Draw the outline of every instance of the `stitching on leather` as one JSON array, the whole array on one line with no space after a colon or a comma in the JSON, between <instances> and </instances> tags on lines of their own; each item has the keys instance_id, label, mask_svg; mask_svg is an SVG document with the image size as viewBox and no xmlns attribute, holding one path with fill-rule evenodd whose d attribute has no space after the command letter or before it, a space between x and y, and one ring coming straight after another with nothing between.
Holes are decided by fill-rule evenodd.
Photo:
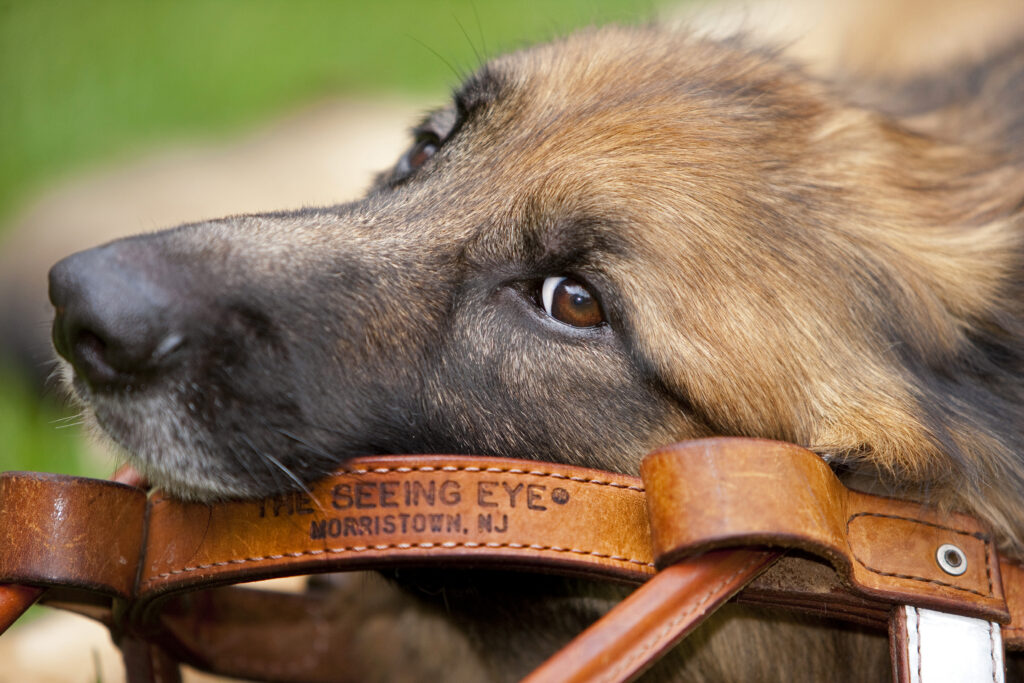
<instances>
[{"instance_id":1,"label":"stitching on leather","mask_svg":"<svg viewBox=\"0 0 1024 683\"><path fill-rule=\"evenodd\" d=\"M417 472L468 472L521 474L562 479L582 483L599 485L644 492L644 487L603 480L571 476L556 472L515 468L486 467L472 466L420 466L416 467L400 466L393 467L366 468L339 470L337 474L365 474L369 473L382 474L394 472L402 473Z\"/></svg>"},{"instance_id":2,"label":"stitching on leather","mask_svg":"<svg viewBox=\"0 0 1024 683\"><path fill-rule=\"evenodd\" d=\"M581 549L514 543L442 542L382 544L368 546L351 546L329 549L320 549L254 557L238 558L186 567L148 577L144 585L148 586L162 579L177 575L236 564L241 564L325 554L337 554L375 550L400 550L442 548L497 548L528 549L546 552L579 554L633 564L653 570L655 566L653 562ZM510 468L469 466L397 466L393 467L365 468L338 470L339 474L376 474L422 472L470 472L522 474L574 481L578 483L626 489L644 493L643 487L602 480L571 476L556 472ZM162 503L170 499L157 498L152 503Z\"/></svg>"},{"instance_id":3,"label":"stitching on leather","mask_svg":"<svg viewBox=\"0 0 1024 683\"><path fill-rule=\"evenodd\" d=\"M994 589L991 570L993 565L998 563L998 555L993 544L988 543L986 539L985 544L985 557L986 561L985 565L986 577L986 581L988 585L988 590L990 594L994 594ZM1003 597L1005 603L1005 594Z\"/></svg>"},{"instance_id":4,"label":"stitching on leather","mask_svg":"<svg viewBox=\"0 0 1024 683\"><path fill-rule=\"evenodd\" d=\"M1024 632L1024 625L1013 625L1012 623L1007 625L1002 626L1001 629L1005 636L1005 631ZM1012 565L1024 571L1024 563L1008 560L1007 563ZM1007 594L1007 603L1009 603L1009 597ZM1006 591L1004 582L1004 584L1004 594Z\"/></svg>"},{"instance_id":5,"label":"stitching on leather","mask_svg":"<svg viewBox=\"0 0 1024 683\"><path fill-rule=\"evenodd\" d=\"M729 576L723 579L715 586L708 590L696 605L686 612L677 616L652 637L647 640L629 659L622 662L599 680L606 681L615 681L622 680L622 673L631 671L634 662L639 659L646 660L650 651L659 647L665 636L677 628L679 624L685 621L695 612L702 608L705 603L725 585L760 561L761 557L752 557L749 561Z\"/></svg>"},{"instance_id":6,"label":"stitching on leather","mask_svg":"<svg viewBox=\"0 0 1024 683\"><path fill-rule=\"evenodd\" d=\"M931 578L885 571L871 566L864 562L857 554L856 549L851 547L851 552L855 560L868 571L883 576L924 582L950 588L988 598L993 597L993 586L988 548L988 535L978 532L971 532L904 516L865 512L853 514L847 521L847 534L849 534L851 522L859 517L874 517L907 521L973 538L982 541L986 548L985 576L988 589L987 593Z\"/></svg>"},{"instance_id":7,"label":"stitching on leather","mask_svg":"<svg viewBox=\"0 0 1024 683\"><path fill-rule=\"evenodd\" d=\"M903 516L869 512L862 512L852 515L847 521L847 528L855 518L867 516L907 521L942 530L949 531L962 535L969 536L987 543L989 539L988 535L980 532L971 532L910 517Z\"/></svg>"},{"instance_id":8,"label":"stitching on leather","mask_svg":"<svg viewBox=\"0 0 1024 683\"><path fill-rule=\"evenodd\" d=\"M920 629L921 615L919 610L914 607L910 607L914 611L915 621L915 629L917 637L917 674L918 682L920 683L922 676L922 669L921 640Z\"/></svg>"},{"instance_id":9,"label":"stitching on leather","mask_svg":"<svg viewBox=\"0 0 1024 683\"><path fill-rule=\"evenodd\" d=\"M990 621L988 624L990 643L990 654L992 665L992 677L993 683L998 683L998 676L996 662L996 641L994 633L993 623Z\"/></svg>"},{"instance_id":10,"label":"stitching on leather","mask_svg":"<svg viewBox=\"0 0 1024 683\"><path fill-rule=\"evenodd\" d=\"M172 576L226 566L310 556L389 550L409 550L439 548L499 548L526 549L544 552L569 553L590 556L633 564L654 569L654 563L632 558L573 548L565 548L532 544L486 542L425 542L421 543L404 543L361 546L348 546L336 548L309 550L261 556L232 559L186 567L161 573L148 578L144 584L148 586Z\"/></svg>"},{"instance_id":11,"label":"stitching on leather","mask_svg":"<svg viewBox=\"0 0 1024 683\"><path fill-rule=\"evenodd\" d=\"M337 470L334 474L341 475L345 474L362 475L371 473L376 474L421 472L451 472L490 473L521 474L559 479L585 484L591 484L635 491L644 493L645 489L641 486L624 484L617 482L571 476L556 472L510 468L467 466L421 466L415 467L403 466L389 467L350 469ZM153 504L166 502L172 499L162 496L153 498Z\"/></svg>"},{"instance_id":12,"label":"stitching on leather","mask_svg":"<svg viewBox=\"0 0 1024 683\"><path fill-rule=\"evenodd\" d=\"M985 593L974 589L957 586L953 584L929 578L884 571L874 568L866 564L854 555L854 559L866 569L881 576L919 581L933 584L976 595L985 598L992 598L992 593Z\"/></svg>"}]
</instances>

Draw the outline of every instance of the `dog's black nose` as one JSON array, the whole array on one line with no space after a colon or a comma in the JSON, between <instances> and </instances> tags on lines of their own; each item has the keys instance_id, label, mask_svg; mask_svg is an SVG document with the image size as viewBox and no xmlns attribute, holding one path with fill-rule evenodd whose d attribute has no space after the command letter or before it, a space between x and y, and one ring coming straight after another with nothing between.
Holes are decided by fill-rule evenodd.
<instances>
[{"instance_id":1,"label":"dog's black nose","mask_svg":"<svg viewBox=\"0 0 1024 683\"><path fill-rule=\"evenodd\" d=\"M98 392L144 380L175 362L175 351L185 343L184 331L175 328L174 301L170 288L158 275L162 269L129 239L78 253L64 259L52 268L49 275L49 294L56 311L52 332L53 342L58 353L70 362L79 376Z\"/></svg>"}]
</instances>

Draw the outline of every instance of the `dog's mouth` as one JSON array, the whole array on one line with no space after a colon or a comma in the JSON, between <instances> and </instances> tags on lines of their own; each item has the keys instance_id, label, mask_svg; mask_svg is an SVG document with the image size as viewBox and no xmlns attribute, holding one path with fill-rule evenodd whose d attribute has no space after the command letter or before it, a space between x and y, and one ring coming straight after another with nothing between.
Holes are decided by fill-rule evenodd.
<instances>
[{"instance_id":1,"label":"dog's mouth","mask_svg":"<svg viewBox=\"0 0 1024 683\"><path fill-rule=\"evenodd\" d=\"M171 387L155 386L140 389L127 387L117 392L96 392L77 374L71 381L76 402L82 405L85 418L103 438L114 443L125 462L119 470L118 480L135 485L152 486L179 499L203 502L220 500L260 498L305 489L309 483L327 474L347 458L347 454L338 455L328 446L319 446L285 421L279 427L258 418L254 424L242 423L234 410L225 410L213 426L188 409L197 405L189 399L190 383L175 382ZM248 414L258 413L258 407L253 407Z\"/></svg>"},{"instance_id":2,"label":"dog's mouth","mask_svg":"<svg viewBox=\"0 0 1024 683\"><path fill-rule=\"evenodd\" d=\"M120 483L137 488L143 489L147 489L151 486L148 481L135 467L130 464L125 464L118 468L111 477L111 480Z\"/></svg>"},{"instance_id":3,"label":"dog's mouth","mask_svg":"<svg viewBox=\"0 0 1024 683\"><path fill-rule=\"evenodd\" d=\"M255 498L304 488L308 482L329 471L338 459L328 446L316 444L315 435L305 434L295 426L302 409L256 387L248 397L209 378L200 383L194 378L207 374L182 358L185 344L178 335L168 335L148 354L138 354L139 362L133 367L111 352L113 347L92 330L75 331L66 308L58 313L54 326L54 343L62 357L62 381L96 432L115 444L127 463L118 473L118 480L135 485L151 485L178 498L205 502L226 499Z\"/></svg>"}]
</instances>

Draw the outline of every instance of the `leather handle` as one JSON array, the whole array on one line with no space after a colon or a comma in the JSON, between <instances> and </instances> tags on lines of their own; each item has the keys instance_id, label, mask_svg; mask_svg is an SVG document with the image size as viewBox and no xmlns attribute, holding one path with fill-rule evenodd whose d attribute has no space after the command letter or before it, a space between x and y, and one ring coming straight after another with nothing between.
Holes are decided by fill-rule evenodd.
<instances>
[{"instance_id":1,"label":"leather handle","mask_svg":"<svg viewBox=\"0 0 1024 683\"><path fill-rule=\"evenodd\" d=\"M43 596L45 588L16 584L0 584L0 636L4 633L17 619ZM140 477L134 469L126 465L116 471L110 481L136 488L143 483ZM52 480L46 491L56 493L62 487L74 488L81 497L85 491L81 484L71 483L89 481L84 479L70 478L57 478ZM14 537L21 530L13 529L4 538L14 547L12 541L30 540L24 536ZM13 497L15 502L4 501L0 493L0 499L8 508L21 503L21 497L14 493ZM31 475L26 479L22 478L22 483L34 487L38 486ZM140 489L137 494L127 494L129 500L139 500L143 493ZM36 496L36 502L46 504L46 498ZM16 473L2 473L6 480L9 474L17 477ZM54 511L57 506L53 504L48 511ZM130 542L122 545L126 548L132 547ZM45 508L42 513L44 516L48 512ZM38 488L33 493L41 493ZM54 500L60 500L59 496L55 496ZM6 515L0 514L6 520Z\"/></svg>"},{"instance_id":2,"label":"leather handle","mask_svg":"<svg viewBox=\"0 0 1024 683\"><path fill-rule=\"evenodd\" d=\"M518 567L640 583L654 574L650 514L659 566L705 561L721 548L792 547L817 553L834 567L802 557L786 557L740 595L756 602L839 616L876 627L884 626L891 604L917 604L1005 623L1004 640L1008 648L1024 648L1024 568L998 556L987 534L976 522L959 515L941 516L923 506L845 491L817 455L795 446L750 439L719 439L679 445L655 452L644 464L644 479L548 463L464 456L385 456L356 460L303 495L209 506L182 504L114 483L38 474L6 473L0 476L0 583L84 589L48 592L43 599L65 599L64 607L109 606L112 596L125 601L110 622L118 629L156 638L178 656L185 652L229 675L234 671L214 639L190 640L170 626L172 608L192 590L273 576L411 564ZM685 578L690 569L673 569L630 602L674 596L665 619L640 609L611 629L622 634L615 649L639 671L677 632L653 639L657 623L674 623L685 634L689 621L719 603L717 579ZM942 542L960 543L969 567L962 577L946 577L919 562L922 548ZM31 602L39 588L1 590L15 607ZM204 626L229 628L226 610L212 610L201 615ZM699 587L698 608L681 596L682 586L663 588L679 579ZM292 629L270 610L266 619L279 631ZM795 574L780 567L796 560L811 571ZM562 680L567 671L557 669L550 680ZM736 591L723 583L723 596Z\"/></svg>"},{"instance_id":3,"label":"leather handle","mask_svg":"<svg viewBox=\"0 0 1024 683\"><path fill-rule=\"evenodd\" d=\"M975 520L962 514L944 513L919 503L873 496L846 489L819 456L796 445L757 439L715 438L674 445L653 452L642 462L642 476L647 492L656 565L663 566L714 548L769 546L805 550L830 563L856 595L893 604L910 604L1006 624L1011 620L1003 589L998 556L991 534ZM962 563L960 571L946 571L938 560L939 550L954 546Z\"/></svg>"},{"instance_id":4,"label":"leather handle","mask_svg":"<svg viewBox=\"0 0 1024 683\"><path fill-rule=\"evenodd\" d=\"M5 472L0 475L0 581L27 585L71 587L111 597L129 598L133 592L143 540L143 528L146 510L146 495L141 490L115 482L33 472Z\"/></svg>"},{"instance_id":5,"label":"leather handle","mask_svg":"<svg viewBox=\"0 0 1024 683\"><path fill-rule=\"evenodd\" d=\"M523 683L607 683L632 680L681 640L719 607L780 557L778 552L748 550L712 552L665 568L577 637L526 678Z\"/></svg>"},{"instance_id":6,"label":"leather handle","mask_svg":"<svg viewBox=\"0 0 1024 683\"><path fill-rule=\"evenodd\" d=\"M44 589L40 588L15 584L0 585L0 636L30 607L42 596Z\"/></svg>"}]
</instances>

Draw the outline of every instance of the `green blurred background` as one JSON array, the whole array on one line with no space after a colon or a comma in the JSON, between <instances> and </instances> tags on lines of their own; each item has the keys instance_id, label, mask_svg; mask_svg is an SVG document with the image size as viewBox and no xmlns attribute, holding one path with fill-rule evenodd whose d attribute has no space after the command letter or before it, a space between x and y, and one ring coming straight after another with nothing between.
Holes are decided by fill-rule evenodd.
<instances>
[{"instance_id":1,"label":"green blurred background","mask_svg":"<svg viewBox=\"0 0 1024 683\"><path fill-rule=\"evenodd\" d=\"M635 23L653 19L660 4L653 0L382 0L368 2L317 0L0 0L0 239L15 217L47 184L97 165L129 159L176 141L211 140L329 96L403 93L440 98L484 57L556 36L578 26L611 22ZM38 391L17 366L0 364L0 469L32 469L107 476L112 464L88 457L76 419L51 396L39 401Z\"/></svg>"}]
</instances>

